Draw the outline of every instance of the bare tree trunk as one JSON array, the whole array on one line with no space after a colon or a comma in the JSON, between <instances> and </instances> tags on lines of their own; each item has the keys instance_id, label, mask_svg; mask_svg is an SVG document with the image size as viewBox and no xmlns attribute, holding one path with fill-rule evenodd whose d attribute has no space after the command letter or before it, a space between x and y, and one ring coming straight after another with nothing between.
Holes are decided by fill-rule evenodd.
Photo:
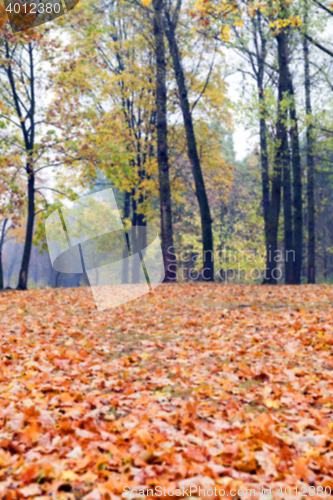
<instances>
[{"instance_id":1,"label":"bare tree trunk","mask_svg":"<svg viewBox=\"0 0 333 500\"><path fill-rule=\"evenodd\" d=\"M307 146L307 204L308 226L308 234L307 251L308 255L307 278L308 283L315 283L315 210L314 187L315 168L314 167L314 156L313 152L314 144L312 123L311 88L309 62L309 46L307 38L304 35L303 44L304 66L305 103L306 105L307 126L306 130ZM305 15L304 24L306 30L307 28L307 3L306 1L305 10Z\"/></svg>"},{"instance_id":2,"label":"bare tree trunk","mask_svg":"<svg viewBox=\"0 0 333 500\"><path fill-rule=\"evenodd\" d=\"M169 172L168 147L167 130L167 100L166 77L166 62L164 36L163 21L163 0L153 0L154 18L154 31L156 66L156 118L157 140L157 152L159 175L161 222L162 248L165 270L165 282L174 281L176 277L176 273L175 264L173 260L173 237L172 218L171 195Z\"/></svg>"},{"instance_id":3,"label":"bare tree trunk","mask_svg":"<svg viewBox=\"0 0 333 500\"><path fill-rule=\"evenodd\" d=\"M256 56L258 69L256 74L257 78L258 98L259 102L260 120L260 143L261 165L263 208L265 231L265 240L267 243L268 233L268 222L270 206L269 166L268 159L267 137L266 114L266 107L264 91L264 82L265 64L267 52L266 45L267 45L267 41L263 33L261 22L261 14L259 9L256 15L256 19L254 22L254 29L255 47L257 48L257 52ZM257 32L259 32L261 44L261 47L259 51L259 44L256 42Z\"/></svg>"},{"instance_id":4,"label":"bare tree trunk","mask_svg":"<svg viewBox=\"0 0 333 500\"><path fill-rule=\"evenodd\" d=\"M268 222L270 206L269 179L269 166L268 161L267 138L267 133L266 120L264 116L263 117L261 111L260 122L260 141L261 163L262 185L263 207L264 216L265 232L265 238L267 242L268 230ZM264 102L261 96L262 92L260 89L259 94L259 103L261 108L265 107L264 106Z\"/></svg>"},{"instance_id":5,"label":"bare tree trunk","mask_svg":"<svg viewBox=\"0 0 333 500\"><path fill-rule=\"evenodd\" d=\"M18 290L25 290L27 287L28 273L31 254L32 245L33 237L34 221L35 209L34 203L35 191L34 184L35 180L33 168L31 164L29 160L27 165L28 181L28 211L26 231L25 241L21 267L19 275Z\"/></svg>"},{"instance_id":6,"label":"bare tree trunk","mask_svg":"<svg viewBox=\"0 0 333 500\"><path fill-rule=\"evenodd\" d=\"M125 249L123 253L122 270L122 283L125 283L124 284L129 282L129 263L127 257L128 253L130 250L130 245L129 236L127 232L125 233L127 248L127 252ZM125 219L129 219L130 213L130 192L126 191L124 195L124 203L123 218Z\"/></svg>"},{"instance_id":7,"label":"bare tree trunk","mask_svg":"<svg viewBox=\"0 0 333 500\"><path fill-rule=\"evenodd\" d=\"M0 243L0 289L1 291L4 287L3 267L2 262L2 253L4 242L6 227L8 221L7 217L3 222L2 227Z\"/></svg>"},{"instance_id":8,"label":"bare tree trunk","mask_svg":"<svg viewBox=\"0 0 333 500\"><path fill-rule=\"evenodd\" d=\"M278 48L279 79L278 84L278 115L276 129L276 148L273 172L270 208L268 220L268 233L266 253L266 270L265 283L276 284L279 277L275 259L277 255L278 245L278 230L281 200L281 183L282 171L285 178L286 166L289 167L288 146L288 140L286 124L287 113L283 101L288 90L288 66L286 45L287 43L287 37L286 30L283 28L277 36Z\"/></svg>"},{"instance_id":9,"label":"bare tree trunk","mask_svg":"<svg viewBox=\"0 0 333 500\"><path fill-rule=\"evenodd\" d=\"M293 247L295 253L294 262L294 284L300 284L301 282L302 259L303 249L303 211L302 188L301 161L299 141L298 122L293 84L291 73L288 71L289 82L290 104L291 132L292 159L293 177L293 189L294 211L293 224L294 222Z\"/></svg>"},{"instance_id":10,"label":"bare tree trunk","mask_svg":"<svg viewBox=\"0 0 333 500\"><path fill-rule=\"evenodd\" d=\"M18 289L23 290L27 289L28 274L33 238L35 210L35 177L33 161L35 130L35 79L34 70L33 47L30 42L28 45L30 72L29 78L30 92L30 126L28 131L25 127L22 130L25 142L25 146L27 153L27 161L26 170L28 181L28 212L27 221L25 242L21 266L19 276ZM13 80L13 75L11 71L11 77ZM16 96L16 91L14 87L14 92ZM22 114L20 110L18 114ZM21 126L25 125L23 122ZM19 108L18 104L15 105Z\"/></svg>"},{"instance_id":11,"label":"bare tree trunk","mask_svg":"<svg viewBox=\"0 0 333 500\"><path fill-rule=\"evenodd\" d=\"M214 267L213 242L212 219L199 157L193 123L192 114L188 97L188 93L178 45L175 34L176 21L171 20L169 12L165 9L165 13L167 21L166 35L168 40L170 52L172 59L176 80L187 140L188 155L191 163L194 179L197 197L200 211L202 232L203 250L203 260L204 266L203 279L207 281L214 281Z\"/></svg>"},{"instance_id":12,"label":"bare tree trunk","mask_svg":"<svg viewBox=\"0 0 333 500\"><path fill-rule=\"evenodd\" d=\"M131 196L132 202L132 233L131 231L132 239L131 244L132 255L137 254L139 250L138 243L138 236L139 230L137 227L138 223L137 206L137 202L135 197L136 193L135 187L133 188ZM140 268L137 266L133 266L132 273L132 284L140 283Z\"/></svg>"},{"instance_id":13,"label":"bare tree trunk","mask_svg":"<svg viewBox=\"0 0 333 500\"><path fill-rule=\"evenodd\" d=\"M283 175L283 202L284 224L284 237L285 259L285 284L294 284L294 259L290 257L290 252L293 256L293 234L292 211L291 184L291 174L290 155L288 139L287 124L287 113L286 104L280 101L280 110L281 114L280 118L283 131L283 138L278 146L282 148L281 154ZM279 33L277 37L279 57L279 74L281 78L279 82L281 86L281 98L284 99L288 97L290 78L288 66L288 34L286 28Z\"/></svg>"},{"instance_id":14,"label":"bare tree trunk","mask_svg":"<svg viewBox=\"0 0 333 500\"><path fill-rule=\"evenodd\" d=\"M59 280L61 276L61 273L57 271L56 270L55 284L55 288L59 288Z\"/></svg>"},{"instance_id":15,"label":"bare tree trunk","mask_svg":"<svg viewBox=\"0 0 333 500\"><path fill-rule=\"evenodd\" d=\"M285 284L294 284L294 261L293 257L290 257L290 252L293 256L293 237L292 214L291 187L291 180L290 161L289 146L287 140L286 148L284 155L285 158L283 162L283 198L284 220L284 233L285 255Z\"/></svg>"},{"instance_id":16,"label":"bare tree trunk","mask_svg":"<svg viewBox=\"0 0 333 500\"><path fill-rule=\"evenodd\" d=\"M146 201L146 197L142 185L146 177L145 162L145 158L139 158L139 165L140 163L139 174L140 184L139 188L140 190L138 202L137 224L139 227L139 232L138 236L139 240L139 247L142 252L147 246L147 219L144 212L144 202Z\"/></svg>"},{"instance_id":17,"label":"bare tree trunk","mask_svg":"<svg viewBox=\"0 0 333 500\"><path fill-rule=\"evenodd\" d=\"M324 267L323 274L324 280L326 283L327 277L327 254L326 235L326 230L327 229L323 228L323 236L322 241L324 257Z\"/></svg>"}]
</instances>

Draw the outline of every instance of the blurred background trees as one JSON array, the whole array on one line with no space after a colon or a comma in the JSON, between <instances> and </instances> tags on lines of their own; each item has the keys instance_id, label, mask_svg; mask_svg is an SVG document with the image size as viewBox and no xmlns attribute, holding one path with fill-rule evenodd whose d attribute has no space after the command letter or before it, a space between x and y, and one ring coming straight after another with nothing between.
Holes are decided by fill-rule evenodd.
<instances>
[{"instance_id":1,"label":"blurred background trees","mask_svg":"<svg viewBox=\"0 0 333 500\"><path fill-rule=\"evenodd\" d=\"M23 288L30 286L78 286L82 278L54 276L46 253L43 220L57 204L92 191L113 187L125 227L149 226L161 233L168 281L195 279L260 283L330 282L333 277L333 229L330 214L333 199L332 158L332 77L333 49L329 37L333 12L329 3L315 0L286 0L225 2L210 0L113 0L105 3L86 2L55 22L14 35L2 10L1 15L0 66L1 93L0 122L0 209L2 214L0 285ZM233 144L232 133L239 122L252 135L251 149L241 161L237 157L238 144ZM237 103L229 99L229 87L237 84ZM252 269L261 271L249 276Z\"/></svg>"}]
</instances>

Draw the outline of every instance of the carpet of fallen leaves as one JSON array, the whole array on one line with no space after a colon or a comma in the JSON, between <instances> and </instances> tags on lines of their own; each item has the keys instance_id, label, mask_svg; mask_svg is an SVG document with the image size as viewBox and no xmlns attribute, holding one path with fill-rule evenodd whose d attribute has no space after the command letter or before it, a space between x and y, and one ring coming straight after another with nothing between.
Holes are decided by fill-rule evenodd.
<instances>
[{"instance_id":1,"label":"carpet of fallen leaves","mask_svg":"<svg viewBox=\"0 0 333 500\"><path fill-rule=\"evenodd\" d=\"M278 492L280 487L329 486L333 490L333 286L272 287L208 284L160 285L155 294L98 314L89 288L3 292L0 296L0 497L10 500L27 498L50 499L121 500L124 486L183 488L192 485L223 488L229 498L231 489L254 488L259 500L262 486L271 487L272 498L294 498Z\"/></svg>"}]
</instances>

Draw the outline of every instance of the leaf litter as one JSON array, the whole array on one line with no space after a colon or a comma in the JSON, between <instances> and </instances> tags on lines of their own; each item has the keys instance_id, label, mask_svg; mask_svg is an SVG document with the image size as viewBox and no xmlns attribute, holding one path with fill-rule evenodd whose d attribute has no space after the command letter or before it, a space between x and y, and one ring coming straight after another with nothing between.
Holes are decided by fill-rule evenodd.
<instances>
[{"instance_id":1,"label":"leaf litter","mask_svg":"<svg viewBox=\"0 0 333 500\"><path fill-rule=\"evenodd\" d=\"M0 349L1 355L0 388L0 497L10 500L27 498L48 499L119 500L124 497L124 487L153 489L158 486L173 490L191 485L224 488L226 496L233 496L229 490L254 488L259 499L262 486L269 487L274 498L283 487L322 486L333 487L333 287L328 285L267 287L211 284L161 285L155 293L103 313L98 313L88 288L17 291L0 294Z\"/></svg>"}]
</instances>

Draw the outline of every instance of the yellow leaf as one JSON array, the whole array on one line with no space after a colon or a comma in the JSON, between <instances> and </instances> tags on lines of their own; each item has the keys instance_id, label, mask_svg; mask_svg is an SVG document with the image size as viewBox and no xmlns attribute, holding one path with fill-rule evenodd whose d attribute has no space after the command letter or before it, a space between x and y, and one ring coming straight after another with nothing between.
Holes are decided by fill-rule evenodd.
<instances>
[{"instance_id":1,"label":"yellow leaf","mask_svg":"<svg viewBox=\"0 0 333 500\"><path fill-rule=\"evenodd\" d=\"M61 477L62 481L74 481L78 479L79 477L76 473L70 470L64 470Z\"/></svg>"},{"instance_id":2,"label":"yellow leaf","mask_svg":"<svg viewBox=\"0 0 333 500\"><path fill-rule=\"evenodd\" d=\"M263 401L265 405L269 408L273 408L275 409L279 408L279 405L277 401L275 400L273 400L269 398Z\"/></svg>"},{"instance_id":3,"label":"yellow leaf","mask_svg":"<svg viewBox=\"0 0 333 500\"><path fill-rule=\"evenodd\" d=\"M272 392L271 388L267 385L263 388L263 391L262 391L265 396L267 396Z\"/></svg>"}]
</instances>

